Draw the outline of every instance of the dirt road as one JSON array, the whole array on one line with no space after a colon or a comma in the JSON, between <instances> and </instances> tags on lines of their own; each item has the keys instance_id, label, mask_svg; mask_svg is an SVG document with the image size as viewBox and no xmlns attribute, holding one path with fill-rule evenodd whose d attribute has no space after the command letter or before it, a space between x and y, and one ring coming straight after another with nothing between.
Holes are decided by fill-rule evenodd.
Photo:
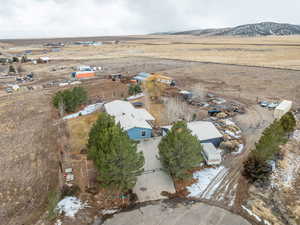
<instances>
[{"instance_id":1,"label":"dirt road","mask_svg":"<svg viewBox=\"0 0 300 225\"><path fill-rule=\"evenodd\" d=\"M223 163L225 167L216 177L207 188L201 197L224 207L233 207L235 203L236 196L238 189L238 185L241 175L243 163L248 154L254 146L255 142L257 142L263 130L273 121L273 117L272 112L257 105L255 105L250 107L244 115L239 115L236 117L234 119L236 123L241 129L243 133L245 140L245 147L243 153L239 155L232 155L226 158Z\"/></svg>"}]
</instances>

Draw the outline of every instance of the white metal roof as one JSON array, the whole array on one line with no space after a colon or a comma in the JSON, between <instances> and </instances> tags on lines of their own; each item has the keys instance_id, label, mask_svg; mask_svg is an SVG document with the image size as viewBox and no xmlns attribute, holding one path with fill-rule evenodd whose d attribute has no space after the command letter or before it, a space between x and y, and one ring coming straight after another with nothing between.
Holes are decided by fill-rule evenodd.
<instances>
[{"instance_id":1,"label":"white metal roof","mask_svg":"<svg viewBox=\"0 0 300 225\"><path fill-rule=\"evenodd\" d=\"M135 113L134 113L136 117L137 118L141 120L152 121L156 120L155 119L146 109L140 108L142 109L135 109Z\"/></svg>"},{"instance_id":2,"label":"white metal roof","mask_svg":"<svg viewBox=\"0 0 300 225\"><path fill-rule=\"evenodd\" d=\"M209 164L217 164L221 163L222 160L221 153L220 151L216 149L214 145L210 143L202 143L203 148L203 152L205 156L208 165Z\"/></svg>"},{"instance_id":3,"label":"white metal roof","mask_svg":"<svg viewBox=\"0 0 300 225\"><path fill-rule=\"evenodd\" d=\"M193 135L197 136L197 137L199 141L203 141L212 139L219 138L223 137L223 136L215 126L212 122L204 121L193 121L187 123L187 127L191 130ZM162 128L171 129L172 126L165 126Z\"/></svg>"},{"instance_id":4,"label":"white metal roof","mask_svg":"<svg viewBox=\"0 0 300 225\"><path fill-rule=\"evenodd\" d=\"M150 129L152 128L148 122L144 120L138 120L133 118L132 116L128 115L125 114L125 115L115 117L115 119L116 123L120 123L120 125L124 130L128 130L134 128L134 127L141 128L145 128Z\"/></svg>"},{"instance_id":5,"label":"white metal roof","mask_svg":"<svg viewBox=\"0 0 300 225\"><path fill-rule=\"evenodd\" d=\"M154 120L156 120L154 118L147 110L143 109L136 109L130 102L118 100L116 100L111 102L104 105L105 109L106 112L112 116L114 116L116 121L120 123L121 126L125 131L134 127L147 128L151 129L151 127L147 121Z\"/></svg>"},{"instance_id":6,"label":"white metal roof","mask_svg":"<svg viewBox=\"0 0 300 225\"><path fill-rule=\"evenodd\" d=\"M284 100L276 107L276 110L283 110L290 109L292 105L292 101Z\"/></svg>"}]
</instances>

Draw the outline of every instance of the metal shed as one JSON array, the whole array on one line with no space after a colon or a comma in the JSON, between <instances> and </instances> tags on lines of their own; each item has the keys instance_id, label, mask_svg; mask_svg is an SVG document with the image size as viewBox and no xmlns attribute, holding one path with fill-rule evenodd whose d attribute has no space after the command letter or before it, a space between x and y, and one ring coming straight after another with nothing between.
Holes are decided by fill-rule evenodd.
<instances>
[{"instance_id":1,"label":"metal shed","mask_svg":"<svg viewBox=\"0 0 300 225\"><path fill-rule=\"evenodd\" d=\"M203 152L202 153L207 165L217 165L221 164L222 160L221 153L220 151L216 149L214 145L210 143L202 143L203 148Z\"/></svg>"},{"instance_id":2,"label":"metal shed","mask_svg":"<svg viewBox=\"0 0 300 225\"><path fill-rule=\"evenodd\" d=\"M276 119L280 119L283 115L290 111L292 107L292 101L283 100L275 109L274 112L274 116Z\"/></svg>"}]
</instances>

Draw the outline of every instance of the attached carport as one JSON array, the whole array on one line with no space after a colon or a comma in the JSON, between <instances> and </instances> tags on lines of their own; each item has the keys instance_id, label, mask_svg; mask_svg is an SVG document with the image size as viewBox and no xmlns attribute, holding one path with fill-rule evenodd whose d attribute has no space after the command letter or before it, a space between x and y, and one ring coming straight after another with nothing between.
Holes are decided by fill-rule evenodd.
<instances>
[{"instance_id":1,"label":"attached carport","mask_svg":"<svg viewBox=\"0 0 300 225\"><path fill-rule=\"evenodd\" d=\"M158 158L158 145L161 139L161 137L157 138L153 138L142 141L138 144L138 150L144 152L145 162L144 168L145 172L142 175L138 177L137 182L133 190L137 194L139 202L143 202L148 201L162 199L167 197L161 195L161 192L165 191L171 193L175 193L175 190L173 182L171 178L166 172L162 171L162 166Z\"/></svg>"}]
</instances>

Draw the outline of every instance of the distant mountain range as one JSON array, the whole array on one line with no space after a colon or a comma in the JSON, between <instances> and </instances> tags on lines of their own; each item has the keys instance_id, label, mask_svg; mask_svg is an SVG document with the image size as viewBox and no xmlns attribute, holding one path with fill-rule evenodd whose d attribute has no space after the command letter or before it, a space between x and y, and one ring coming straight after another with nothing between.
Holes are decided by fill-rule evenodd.
<instances>
[{"instance_id":1,"label":"distant mountain range","mask_svg":"<svg viewBox=\"0 0 300 225\"><path fill-rule=\"evenodd\" d=\"M193 30L178 32L169 32L155 33L162 35L166 34L171 35L185 35L208 36L257 36L280 35L293 35L300 34L300 25L295 25L282 23L268 22L261 22L263 23L250 24L242 25L234 27L223 28L209 29L203 29Z\"/></svg>"}]
</instances>

